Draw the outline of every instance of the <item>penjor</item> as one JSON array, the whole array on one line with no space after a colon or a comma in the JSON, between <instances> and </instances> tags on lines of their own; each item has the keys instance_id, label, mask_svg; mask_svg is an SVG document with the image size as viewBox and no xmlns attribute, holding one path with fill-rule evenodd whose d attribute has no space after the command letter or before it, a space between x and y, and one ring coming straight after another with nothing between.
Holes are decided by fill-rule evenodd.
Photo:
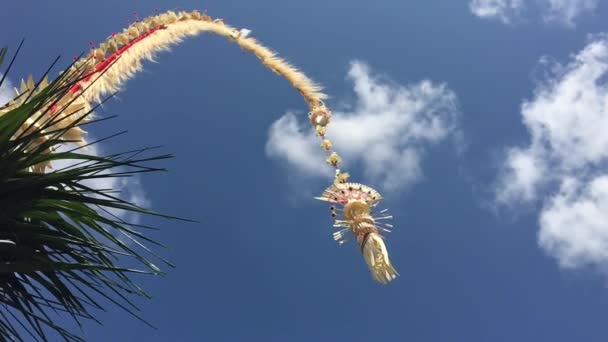
<instances>
[{"instance_id":1,"label":"penjor","mask_svg":"<svg viewBox=\"0 0 608 342\"><path fill-rule=\"evenodd\" d=\"M327 189L319 199L333 203L340 208L332 207L332 216L336 218L334 226L341 229L333 235L342 244L345 240L345 234L349 231L354 234L374 278L385 285L398 275L390 262L381 232L393 227L380 221L391 218L383 209L377 217L372 213L382 197L378 192L367 186L356 183L347 183L349 174L338 170L342 158L333 149L333 145L326 130L331 121L331 111L323 102L327 97L319 86L298 69L250 36L251 31L243 28L239 29L228 25L222 20L196 10L191 12L182 11L159 13L134 22L120 32L114 33L96 47L91 41L91 51L84 57L76 60L68 71L75 79L67 94L56 101L48 110L44 108L28 120L17 133L16 137L44 121L52 120L51 133L69 127L62 137L68 140L84 143L85 132L76 123L86 117L95 102L100 102L103 95L117 91L124 83L142 69L142 60L152 59L157 52L165 50L187 37L207 32L218 35L237 45L242 49L255 55L264 66L285 79L301 94L310 109L309 119L313 129L321 141L320 147L328 154L326 161L336 172L334 184ZM13 99L5 106L0 106L0 116L7 114L16 106L47 86L46 79L36 86L31 76L27 82L22 81L21 88ZM43 147L51 135L47 132L28 149ZM32 167L34 173L46 172L51 166L48 161ZM48 147L45 153L54 153Z\"/></svg>"}]
</instances>

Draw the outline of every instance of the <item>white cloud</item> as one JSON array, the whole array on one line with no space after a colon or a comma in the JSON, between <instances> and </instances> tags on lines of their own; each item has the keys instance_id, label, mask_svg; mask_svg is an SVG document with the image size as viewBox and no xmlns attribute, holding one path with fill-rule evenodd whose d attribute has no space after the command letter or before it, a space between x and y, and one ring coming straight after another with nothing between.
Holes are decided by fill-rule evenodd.
<instances>
[{"instance_id":1,"label":"white cloud","mask_svg":"<svg viewBox=\"0 0 608 342\"><path fill-rule=\"evenodd\" d=\"M495 19L507 24L512 22L513 18L524 8L524 0L472 0L469 4L469 8L473 14L481 18L488 19Z\"/></svg>"},{"instance_id":2,"label":"white cloud","mask_svg":"<svg viewBox=\"0 0 608 342\"><path fill-rule=\"evenodd\" d=\"M359 62L352 62L347 77L353 82L356 100L346 108L352 108L347 111L334 111L327 135L333 142L336 151L341 154L346 163L345 168L356 163L360 163L367 178L377 184L385 191L403 190L420 180L422 176L422 160L429 148L449 138L456 138L458 134L458 108L456 95L443 84L435 84L427 80L405 86L391 83L374 75L366 64ZM293 113L288 113L271 125L266 151L269 156L284 160L302 174L314 176L332 177L331 168L324 164L325 155L319 146L319 142L307 120L301 125Z\"/></svg>"},{"instance_id":3,"label":"white cloud","mask_svg":"<svg viewBox=\"0 0 608 342\"><path fill-rule=\"evenodd\" d=\"M574 268L586 266L594 266L605 270L608 265L608 175L602 175L585 182L581 182L576 179L568 179L563 182L561 191L550 199L540 216L540 224L542 228L539 234L539 244L549 253L557 258L560 265L565 268Z\"/></svg>"},{"instance_id":4,"label":"white cloud","mask_svg":"<svg viewBox=\"0 0 608 342\"><path fill-rule=\"evenodd\" d=\"M585 13L592 13L597 7L599 0L544 0L548 3L545 6L544 17L545 21L552 21L562 23L570 26L574 25L576 19L581 15Z\"/></svg>"},{"instance_id":5,"label":"white cloud","mask_svg":"<svg viewBox=\"0 0 608 342\"><path fill-rule=\"evenodd\" d=\"M3 83L0 87L0 107L4 106L10 100L14 97L14 92L12 82L7 78L6 78ZM3 76L0 72L0 80Z\"/></svg>"},{"instance_id":6,"label":"white cloud","mask_svg":"<svg viewBox=\"0 0 608 342\"><path fill-rule=\"evenodd\" d=\"M511 148L506 155L504 170L497 184L497 200L504 204L527 203L538 199L543 205L540 217L539 245L558 260L561 265L569 268L590 265L601 267L608 266L607 250L608 243L608 171L608 35L596 37L566 65L558 64L551 66L551 76L537 87L534 98L522 104L522 117L531 137L529 146Z\"/></svg>"},{"instance_id":7,"label":"white cloud","mask_svg":"<svg viewBox=\"0 0 608 342\"><path fill-rule=\"evenodd\" d=\"M266 153L270 156L285 160L290 165L303 174L325 176L331 175L331 172L323 166L323 155L318 145L318 138L309 133L310 127L307 125L300 125L296 116L294 113L287 113L272 124L269 130L269 137L266 146Z\"/></svg>"},{"instance_id":8,"label":"white cloud","mask_svg":"<svg viewBox=\"0 0 608 342\"><path fill-rule=\"evenodd\" d=\"M524 10L529 5L536 5L542 16L544 21L558 23L568 26L573 26L578 18L585 13L592 13L597 7L599 0L526 0L471 0L469 7L472 13L477 16L486 19L493 19L509 24L519 17Z\"/></svg>"},{"instance_id":9,"label":"white cloud","mask_svg":"<svg viewBox=\"0 0 608 342\"><path fill-rule=\"evenodd\" d=\"M538 184L542 181L545 170L544 161L527 149L513 148L507 151L505 158L505 167L500 178L499 190L496 195L499 203L508 203L520 199L527 201L536 200Z\"/></svg>"}]
</instances>

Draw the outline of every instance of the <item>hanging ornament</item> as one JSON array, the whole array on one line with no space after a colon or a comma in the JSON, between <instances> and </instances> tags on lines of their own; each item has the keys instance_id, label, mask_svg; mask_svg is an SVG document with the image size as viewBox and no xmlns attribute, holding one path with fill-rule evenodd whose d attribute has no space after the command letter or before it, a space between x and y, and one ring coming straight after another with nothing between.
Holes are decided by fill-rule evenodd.
<instances>
[{"instance_id":1,"label":"hanging ornament","mask_svg":"<svg viewBox=\"0 0 608 342\"><path fill-rule=\"evenodd\" d=\"M375 208L383 198L377 191L367 186L356 183L335 183L324 191L323 195L317 199L335 204L331 208L331 215L334 220L334 227L338 229L333 235L335 240L341 245L347 241L349 233L354 236L372 275L374 279L381 283L386 284L396 278L398 274L390 261L381 231L390 232L391 224L382 222L393 217L387 214L386 209L374 214Z\"/></svg>"},{"instance_id":2,"label":"hanging ornament","mask_svg":"<svg viewBox=\"0 0 608 342\"><path fill-rule=\"evenodd\" d=\"M326 127L322 126L316 126L316 130L315 131L317 136L324 138L327 130Z\"/></svg>"},{"instance_id":3,"label":"hanging ornament","mask_svg":"<svg viewBox=\"0 0 608 342\"><path fill-rule=\"evenodd\" d=\"M328 158L326 160L327 163L332 166L336 168L341 161L341 158L336 152L332 152Z\"/></svg>"},{"instance_id":4,"label":"hanging ornament","mask_svg":"<svg viewBox=\"0 0 608 342\"><path fill-rule=\"evenodd\" d=\"M321 147L326 151L330 151L332 147L332 144L330 140L328 139L324 139L321 144Z\"/></svg>"},{"instance_id":5,"label":"hanging ornament","mask_svg":"<svg viewBox=\"0 0 608 342\"><path fill-rule=\"evenodd\" d=\"M309 112L309 118L311 123L313 127L319 126L324 127L328 125L330 121L331 117L331 112L324 105L314 106L311 112Z\"/></svg>"}]
</instances>

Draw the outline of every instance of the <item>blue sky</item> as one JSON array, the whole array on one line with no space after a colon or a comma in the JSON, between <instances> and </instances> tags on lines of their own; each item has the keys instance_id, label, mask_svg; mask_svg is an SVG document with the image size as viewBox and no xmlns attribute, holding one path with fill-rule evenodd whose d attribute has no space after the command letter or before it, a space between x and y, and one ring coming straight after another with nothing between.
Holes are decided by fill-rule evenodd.
<instances>
[{"instance_id":1,"label":"blue sky","mask_svg":"<svg viewBox=\"0 0 608 342\"><path fill-rule=\"evenodd\" d=\"M332 240L329 210L324 203L311 199L329 185L331 170L318 172L315 156L317 142L310 142L305 104L286 82L262 67L255 58L219 38L207 35L187 40L167 53L162 53L98 113L120 117L88 130L97 137L128 128L129 134L100 146L105 152L158 144L178 157L166 163L170 173L147 176L124 187L158 211L199 220L199 224L161 221L144 216L142 222L163 227L153 236L172 247L164 253L178 265L165 278L138 277L154 299L140 302L145 317L159 328L154 331L116 308L99 315L105 326L87 324L82 334L90 341L362 341L374 338L383 341L607 341L608 203L606 131L608 120L606 77L608 71L607 2L590 0L398 1L170 1L39 2L27 0L6 4L0 24L0 41L14 49L22 36L27 41L9 78L14 82L30 74L40 75L56 55L63 55L63 63L133 20L132 13L149 14L156 8L208 9L209 14L253 31L255 36L324 85L336 114L335 131L337 151L344 151L351 178L377 188L387 197L383 204L394 212L396 229L386 238L391 258L402 276L386 287L373 281L357 248L351 243L340 247Z\"/></svg>"}]
</instances>

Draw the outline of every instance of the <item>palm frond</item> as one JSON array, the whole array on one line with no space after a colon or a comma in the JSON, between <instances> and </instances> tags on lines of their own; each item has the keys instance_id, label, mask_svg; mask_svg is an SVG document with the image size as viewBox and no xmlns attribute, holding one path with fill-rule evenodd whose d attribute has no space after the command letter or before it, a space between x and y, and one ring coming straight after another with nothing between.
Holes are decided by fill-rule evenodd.
<instances>
[{"instance_id":1,"label":"palm frond","mask_svg":"<svg viewBox=\"0 0 608 342\"><path fill-rule=\"evenodd\" d=\"M136 307L129 298L135 296L149 298L148 294L131 280L131 275L135 273L162 275L161 269L146 254L168 266L173 266L145 246L144 242L160 245L138 230L140 226L126 222L111 212L116 210L174 218L178 218L158 214L126 201L107 189L96 189L86 185L86 180L102 178L129 177L142 173L165 171L161 168L150 166L150 162L171 158L171 155L145 155L153 149L145 148L118 154L99 156L83 153L81 147L59 153L58 147L78 142L65 137L69 129L92 123L90 110L64 126L57 122L70 116L68 103L58 108L58 102L83 76L83 71L69 66L58 78L46 85L46 74L29 90L3 108L0 114L0 304L0 340L48 340L48 332L54 332L67 341L81 341L81 338L56 323L50 314L66 314L80 325L82 320L97 321L93 312L104 309L100 299L122 308L141 320ZM38 166L62 160L71 160L71 166L48 172ZM137 269L122 266L124 259L135 259L140 265ZM4 47L0 52L0 64L8 51Z\"/></svg>"}]
</instances>

